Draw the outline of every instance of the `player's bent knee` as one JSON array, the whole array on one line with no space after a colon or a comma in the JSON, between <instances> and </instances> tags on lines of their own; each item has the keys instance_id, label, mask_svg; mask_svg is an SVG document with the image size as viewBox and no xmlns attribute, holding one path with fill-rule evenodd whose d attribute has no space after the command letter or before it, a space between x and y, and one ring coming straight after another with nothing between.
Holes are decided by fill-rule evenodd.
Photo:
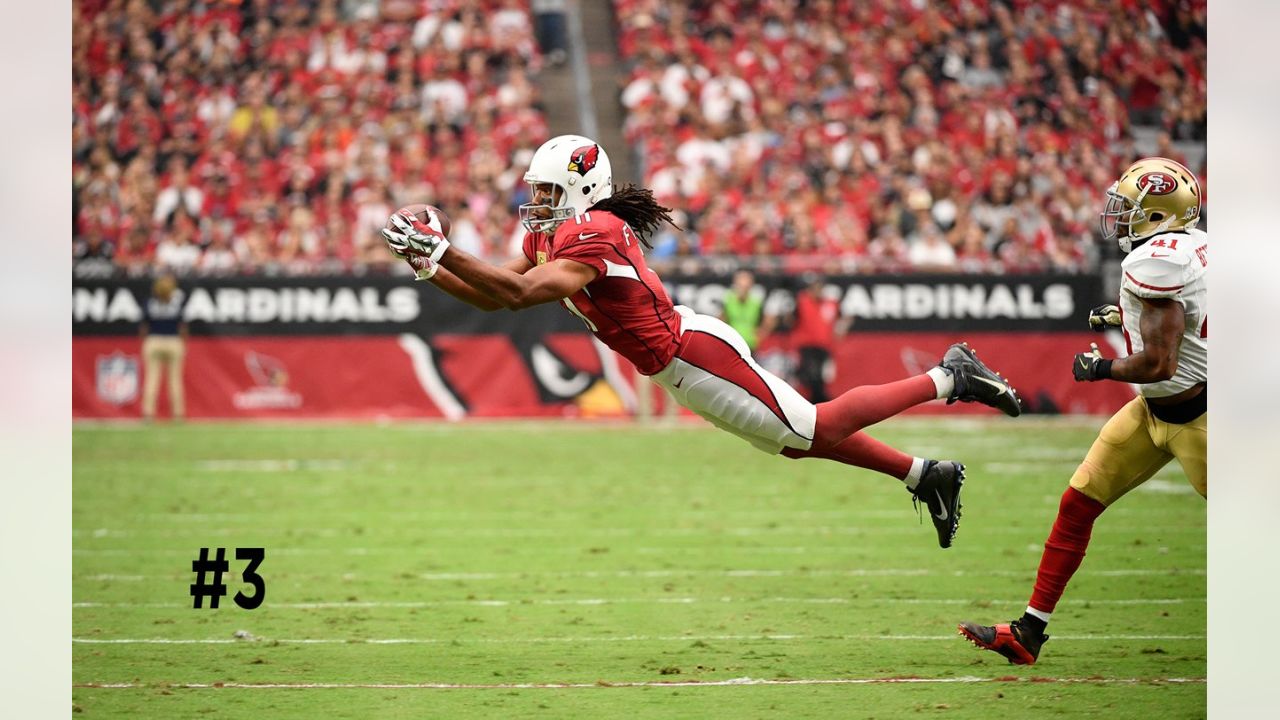
<instances>
[{"instance_id":1,"label":"player's bent knee","mask_svg":"<svg viewBox=\"0 0 1280 720\"><path fill-rule=\"evenodd\" d=\"M1069 485L1086 496L1106 506L1110 504L1115 498L1111 497L1114 491L1113 487L1116 483L1109 483L1102 479L1099 472L1086 461L1080 464L1069 480Z\"/></svg>"}]
</instances>

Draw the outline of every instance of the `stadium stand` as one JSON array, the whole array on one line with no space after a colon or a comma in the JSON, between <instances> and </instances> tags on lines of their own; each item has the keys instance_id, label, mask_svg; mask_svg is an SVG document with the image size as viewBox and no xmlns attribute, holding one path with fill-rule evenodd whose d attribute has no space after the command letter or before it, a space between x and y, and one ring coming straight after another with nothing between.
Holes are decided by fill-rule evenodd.
<instances>
[{"instance_id":1,"label":"stadium stand","mask_svg":"<svg viewBox=\"0 0 1280 720\"><path fill-rule=\"evenodd\" d=\"M128 271L311 273L385 265L391 260L375 233L395 207L429 198L452 216L454 243L486 257L504 256L524 188L520 179L532 151L549 135L533 77L543 65L527 0L408 2L404 0L208 3L186 1L84 0L73 4L73 149L74 255L79 273Z\"/></svg>"},{"instance_id":2,"label":"stadium stand","mask_svg":"<svg viewBox=\"0 0 1280 720\"><path fill-rule=\"evenodd\" d=\"M1097 267L1099 250L1092 237L1100 195L1117 170L1139 155L1162 154L1185 162L1205 180L1205 2L1014 2L1010 5L977 0L925 3L904 0L781 2L775 0L675 3L652 0L615 0L620 50L633 69L620 97L627 110L626 135L647 186L688 215L688 233L668 233L657 247L657 257L712 255L784 257L786 265L865 271L955 270L971 272L1085 271Z\"/></svg>"},{"instance_id":3,"label":"stadium stand","mask_svg":"<svg viewBox=\"0 0 1280 720\"><path fill-rule=\"evenodd\" d=\"M724 255L788 269L855 271L1077 272L1097 267L1099 250L1091 238L1100 192L1129 157L1156 152L1183 160L1205 180L1205 12L1203 0L999 4L978 0L930 4L898 0L669 2L614 0L619 51L632 70L619 96L626 110L625 137L642 182L679 210L685 228L659 236L654 261ZM527 157L549 133L537 81L543 66L529 0L321 0L317 2L81 0L73 4L73 192L77 273L311 273L375 270L391 261L374 232L394 207L428 199L451 214L454 244L492 260L508 256Z\"/></svg>"}]
</instances>

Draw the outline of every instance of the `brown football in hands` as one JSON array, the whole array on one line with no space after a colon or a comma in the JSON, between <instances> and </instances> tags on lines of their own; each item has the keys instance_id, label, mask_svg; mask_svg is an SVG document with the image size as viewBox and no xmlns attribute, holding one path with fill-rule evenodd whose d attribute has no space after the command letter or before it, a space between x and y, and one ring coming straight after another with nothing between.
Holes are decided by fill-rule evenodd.
<instances>
[{"instance_id":1,"label":"brown football in hands","mask_svg":"<svg viewBox=\"0 0 1280 720\"><path fill-rule=\"evenodd\" d=\"M437 207L425 204L412 204L399 209L397 213L407 212L415 216L418 221L430 226L448 238L451 228L451 222L447 215ZM392 230L396 229L388 219L386 228Z\"/></svg>"}]
</instances>

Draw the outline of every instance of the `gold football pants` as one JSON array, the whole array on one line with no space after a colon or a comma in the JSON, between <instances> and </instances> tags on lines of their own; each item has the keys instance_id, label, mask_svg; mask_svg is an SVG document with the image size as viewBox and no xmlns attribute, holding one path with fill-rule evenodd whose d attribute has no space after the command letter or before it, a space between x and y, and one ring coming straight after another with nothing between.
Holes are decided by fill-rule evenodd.
<instances>
[{"instance_id":1,"label":"gold football pants","mask_svg":"<svg viewBox=\"0 0 1280 720\"><path fill-rule=\"evenodd\" d=\"M1207 412L1187 424L1170 424L1153 417L1145 398L1137 397L1125 405L1106 423L1083 461L1070 480L1070 485L1086 495L1108 506L1150 478L1172 459L1177 458L1194 490L1207 499Z\"/></svg>"}]
</instances>

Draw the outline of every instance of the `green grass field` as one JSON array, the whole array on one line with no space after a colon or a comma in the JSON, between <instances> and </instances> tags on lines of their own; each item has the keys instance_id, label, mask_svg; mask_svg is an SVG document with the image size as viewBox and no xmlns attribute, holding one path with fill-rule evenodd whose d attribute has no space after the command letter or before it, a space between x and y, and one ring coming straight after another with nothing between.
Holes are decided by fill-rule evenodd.
<instances>
[{"instance_id":1,"label":"green grass field","mask_svg":"<svg viewBox=\"0 0 1280 720\"><path fill-rule=\"evenodd\" d=\"M955 636L957 620L1007 621L1022 612L1059 496L1102 420L911 420L886 422L872 434L917 454L967 463L963 518L954 548L940 550L928 518L920 525L907 493L893 480L830 463L770 458L731 436L697 425L662 428L543 423L504 424L79 426L74 430L73 700L78 717L569 718L939 717L1200 718L1206 715L1205 505L1173 465L1100 518L1087 559L1055 616L1040 664L1017 668ZM219 609L192 609L191 564L201 547L229 549L229 590ZM235 547L265 547L266 602L249 612L232 603L245 562L234 560Z\"/></svg>"}]
</instances>

